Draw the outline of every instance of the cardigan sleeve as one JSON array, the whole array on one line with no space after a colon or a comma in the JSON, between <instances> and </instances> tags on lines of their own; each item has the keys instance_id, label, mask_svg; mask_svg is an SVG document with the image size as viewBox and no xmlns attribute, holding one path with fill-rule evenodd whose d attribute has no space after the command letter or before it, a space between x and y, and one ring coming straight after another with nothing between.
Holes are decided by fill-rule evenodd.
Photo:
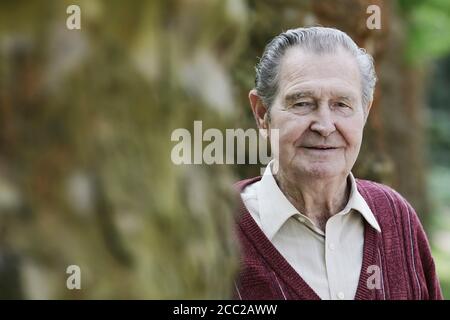
<instances>
[{"instance_id":1,"label":"cardigan sleeve","mask_svg":"<svg viewBox=\"0 0 450 320\"><path fill-rule=\"evenodd\" d=\"M406 202L410 213L412 226L414 231L414 247L416 253L414 258L417 265L421 266L423 273L424 286L426 287L427 296L422 297L422 299L437 300L442 300L443 297L433 258L432 257L429 242L423 227L414 209Z\"/></svg>"}]
</instances>

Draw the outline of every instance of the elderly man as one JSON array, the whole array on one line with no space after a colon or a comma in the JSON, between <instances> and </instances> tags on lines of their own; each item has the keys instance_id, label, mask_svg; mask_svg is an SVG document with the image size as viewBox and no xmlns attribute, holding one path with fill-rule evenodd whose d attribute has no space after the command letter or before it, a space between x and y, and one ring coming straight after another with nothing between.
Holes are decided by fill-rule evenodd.
<instances>
[{"instance_id":1,"label":"elderly man","mask_svg":"<svg viewBox=\"0 0 450 320\"><path fill-rule=\"evenodd\" d=\"M275 156L262 176L238 182L236 186L239 191L241 204L237 232L241 247L241 269L235 285L235 298L243 299L443 299L426 235L414 210L404 198L389 187L371 181L355 179L351 171L360 150L364 127L371 107L376 78L372 57L356 45L348 35L336 29L317 27L290 30L279 35L268 44L256 69L256 88L250 91L249 98L258 127L270 135L271 130L278 130L279 143L271 142Z\"/></svg>"}]
</instances>

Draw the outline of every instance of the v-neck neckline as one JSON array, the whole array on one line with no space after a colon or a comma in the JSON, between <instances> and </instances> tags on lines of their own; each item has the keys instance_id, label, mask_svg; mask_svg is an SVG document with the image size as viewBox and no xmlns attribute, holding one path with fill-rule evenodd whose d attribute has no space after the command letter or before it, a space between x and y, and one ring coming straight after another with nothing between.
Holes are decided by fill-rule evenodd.
<instances>
[{"instance_id":1,"label":"v-neck neckline","mask_svg":"<svg viewBox=\"0 0 450 320\"><path fill-rule=\"evenodd\" d=\"M276 274L299 296L304 296L311 297L311 300L322 300L319 296L295 270L272 243L260 228L247 209L239 193L248 185L261 179L261 176L249 180L243 181L237 185L239 200L239 210L240 216L238 219L238 224L242 231L249 239L263 258ZM375 297L375 290L368 289L367 281L369 276L368 267L376 264L376 253L377 231L364 220L364 239L362 264L357 288L354 299L357 300L370 299ZM360 187L357 180L358 189ZM369 207L373 204L368 203Z\"/></svg>"}]
</instances>

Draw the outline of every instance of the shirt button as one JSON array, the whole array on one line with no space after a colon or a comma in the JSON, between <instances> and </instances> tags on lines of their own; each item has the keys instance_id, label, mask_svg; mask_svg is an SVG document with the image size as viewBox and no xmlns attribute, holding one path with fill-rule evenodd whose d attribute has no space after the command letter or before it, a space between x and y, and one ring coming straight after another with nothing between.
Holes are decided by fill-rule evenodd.
<instances>
[{"instance_id":1,"label":"shirt button","mask_svg":"<svg viewBox=\"0 0 450 320\"><path fill-rule=\"evenodd\" d=\"M330 243L329 245L329 249L333 251L334 249L335 251L335 247L334 243Z\"/></svg>"},{"instance_id":2,"label":"shirt button","mask_svg":"<svg viewBox=\"0 0 450 320\"><path fill-rule=\"evenodd\" d=\"M302 217L299 217L298 220L299 222L304 223L305 223L306 220Z\"/></svg>"},{"instance_id":3,"label":"shirt button","mask_svg":"<svg viewBox=\"0 0 450 320\"><path fill-rule=\"evenodd\" d=\"M338 292L337 295L338 299L343 300L345 298L345 294L342 292Z\"/></svg>"}]
</instances>

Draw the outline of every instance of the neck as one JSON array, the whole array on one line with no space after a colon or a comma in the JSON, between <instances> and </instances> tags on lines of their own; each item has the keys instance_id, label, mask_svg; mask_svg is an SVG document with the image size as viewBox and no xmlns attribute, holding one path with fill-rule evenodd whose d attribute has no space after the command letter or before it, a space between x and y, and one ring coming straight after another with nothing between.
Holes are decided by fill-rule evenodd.
<instances>
[{"instance_id":1,"label":"neck","mask_svg":"<svg viewBox=\"0 0 450 320\"><path fill-rule=\"evenodd\" d=\"M299 212L311 219L321 230L325 230L326 221L332 216L339 212L344 208L348 201L350 193L350 184L347 180L348 176L337 176L323 179L299 177L299 176L291 173L287 174L280 167L275 177L278 185L283 193Z\"/></svg>"}]
</instances>

